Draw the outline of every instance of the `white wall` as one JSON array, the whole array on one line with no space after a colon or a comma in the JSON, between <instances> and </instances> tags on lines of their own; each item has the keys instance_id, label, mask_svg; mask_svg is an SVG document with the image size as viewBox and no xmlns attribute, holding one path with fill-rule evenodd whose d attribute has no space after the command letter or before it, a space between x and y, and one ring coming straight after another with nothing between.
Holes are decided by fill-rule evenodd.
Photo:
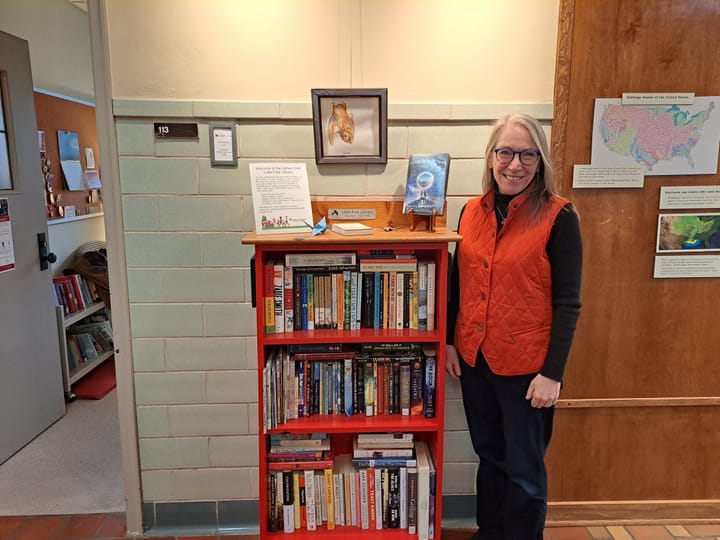
<instances>
[{"instance_id":1,"label":"white wall","mask_svg":"<svg viewBox=\"0 0 720 540\"><path fill-rule=\"evenodd\" d=\"M280 101L309 101L310 88L388 88L390 102L549 103L552 99L559 0L480 1L476 0L227 0L107 0L114 98Z\"/></svg>"},{"instance_id":2,"label":"white wall","mask_svg":"<svg viewBox=\"0 0 720 540\"><path fill-rule=\"evenodd\" d=\"M33 84L35 88L94 103L94 92L91 61L91 53L87 13L64 0L1 0L0 5L0 30L14 35L28 41L32 68Z\"/></svg>"}]
</instances>

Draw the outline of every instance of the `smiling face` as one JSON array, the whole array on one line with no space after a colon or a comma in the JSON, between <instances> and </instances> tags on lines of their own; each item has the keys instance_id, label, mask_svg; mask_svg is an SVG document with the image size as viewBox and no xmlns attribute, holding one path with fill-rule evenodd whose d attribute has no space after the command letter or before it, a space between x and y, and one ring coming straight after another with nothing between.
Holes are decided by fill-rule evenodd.
<instances>
[{"instance_id":1,"label":"smiling face","mask_svg":"<svg viewBox=\"0 0 720 540\"><path fill-rule=\"evenodd\" d=\"M489 156L490 164L489 164L500 193L508 195L516 195L525 189L533 180L542 160L538 159L534 165L525 165L521 163L519 154L515 154L511 162L507 163L500 163L493 151ZM507 124L501 131L494 148L508 148L516 152L527 150L538 150L529 132L524 126L517 124Z\"/></svg>"}]
</instances>

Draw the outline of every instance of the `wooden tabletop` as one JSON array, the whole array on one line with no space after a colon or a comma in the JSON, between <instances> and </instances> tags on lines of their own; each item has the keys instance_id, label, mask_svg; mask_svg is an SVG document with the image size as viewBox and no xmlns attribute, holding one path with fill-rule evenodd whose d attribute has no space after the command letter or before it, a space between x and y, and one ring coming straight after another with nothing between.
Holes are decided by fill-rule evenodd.
<instances>
[{"instance_id":1,"label":"wooden tabletop","mask_svg":"<svg viewBox=\"0 0 720 540\"><path fill-rule=\"evenodd\" d=\"M242 239L242 244L253 244L268 245L298 243L313 245L338 244L385 243L408 243L459 242L462 238L459 234L445 227L438 227L434 232L430 232L425 229L418 229L411 231L409 227L399 227L387 231L382 228L373 228L372 234L358 235L343 235L327 230L323 233L313 236L310 230L306 233L274 234L259 234L255 232L251 232Z\"/></svg>"}]
</instances>

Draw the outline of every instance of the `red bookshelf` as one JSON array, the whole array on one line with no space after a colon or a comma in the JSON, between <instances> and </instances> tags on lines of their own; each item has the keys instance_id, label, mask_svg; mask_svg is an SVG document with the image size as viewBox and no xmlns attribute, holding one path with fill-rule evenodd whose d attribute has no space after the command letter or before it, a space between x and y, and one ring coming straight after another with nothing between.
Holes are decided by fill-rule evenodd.
<instances>
[{"instance_id":1,"label":"red bookshelf","mask_svg":"<svg viewBox=\"0 0 720 540\"><path fill-rule=\"evenodd\" d=\"M259 418L259 475L260 537L276 538L290 533L270 530L268 473L267 458L271 434L288 432L294 434L327 433L331 441L333 455L352 454L352 444L355 434L375 432L411 432L415 440L426 442L435 466L434 537L439 539L441 519L445 387L444 383L446 299L448 268L448 243L459 241L460 236L446 228L437 228L434 232L399 229L388 231L377 230L371 235L351 236L341 235L328 231L321 235L299 237L295 234L247 234L242 243L253 245L255 250L253 273L257 331ZM270 261L284 260L286 254L325 254L355 252L363 255L371 250L410 252L419 259L435 261L435 328L430 331L414 329L379 329L363 328L351 330L327 329L285 331L281 333L266 333L266 316L263 298L268 288L266 266ZM263 371L273 350L293 345L314 344L340 344L348 348L380 343L393 343L431 345L435 350L435 415L429 418L421 415L377 414L373 416L336 414L328 415L317 414L291 419L272 428L265 429L265 386L263 382ZM403 528L367 529L350 525L336 525L333 531L319 523L316 530L294 529L293 538L368 538L399 539L423 537L419 533L412 534Z\"/></svg>"}]
</instances>

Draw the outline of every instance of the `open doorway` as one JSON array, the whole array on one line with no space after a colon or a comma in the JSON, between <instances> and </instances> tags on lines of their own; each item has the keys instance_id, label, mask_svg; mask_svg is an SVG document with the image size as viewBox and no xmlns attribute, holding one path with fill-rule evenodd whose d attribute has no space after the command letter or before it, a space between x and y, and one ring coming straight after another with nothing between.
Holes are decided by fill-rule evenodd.
<instances>
[{"instance_id":1,"label":"open doorway","mask_svg":"<svg viewBox=\"0 0 720 540\"><path fill-rule=\"evenodd\" d=\"M68 402L64 415L0 465L0 500L5 501L0 509L2 515L74 514L125 511L125 504L118 418L117 391L112 391L100 400ZM37 2L10 0L0 5L0 29L28 42L33 70L33 86L64 99L93 103L93 77L90 56L90 31L87 9L64 0L44 0ZM90 237L76 237L87 233L87 228L77 228L73 219L50 225L48 232L51 251L54 238L69 236L62 230L67 226L72 229L69 242L79 247L90 241L97 240L97 226L91 228ZM102 217L93 217L91 221L103 223ZM52 268L53 273L61 273L62 267ZM45 339L52 341L54 336L51 332Z\"/></svg>"}]
</instances>

